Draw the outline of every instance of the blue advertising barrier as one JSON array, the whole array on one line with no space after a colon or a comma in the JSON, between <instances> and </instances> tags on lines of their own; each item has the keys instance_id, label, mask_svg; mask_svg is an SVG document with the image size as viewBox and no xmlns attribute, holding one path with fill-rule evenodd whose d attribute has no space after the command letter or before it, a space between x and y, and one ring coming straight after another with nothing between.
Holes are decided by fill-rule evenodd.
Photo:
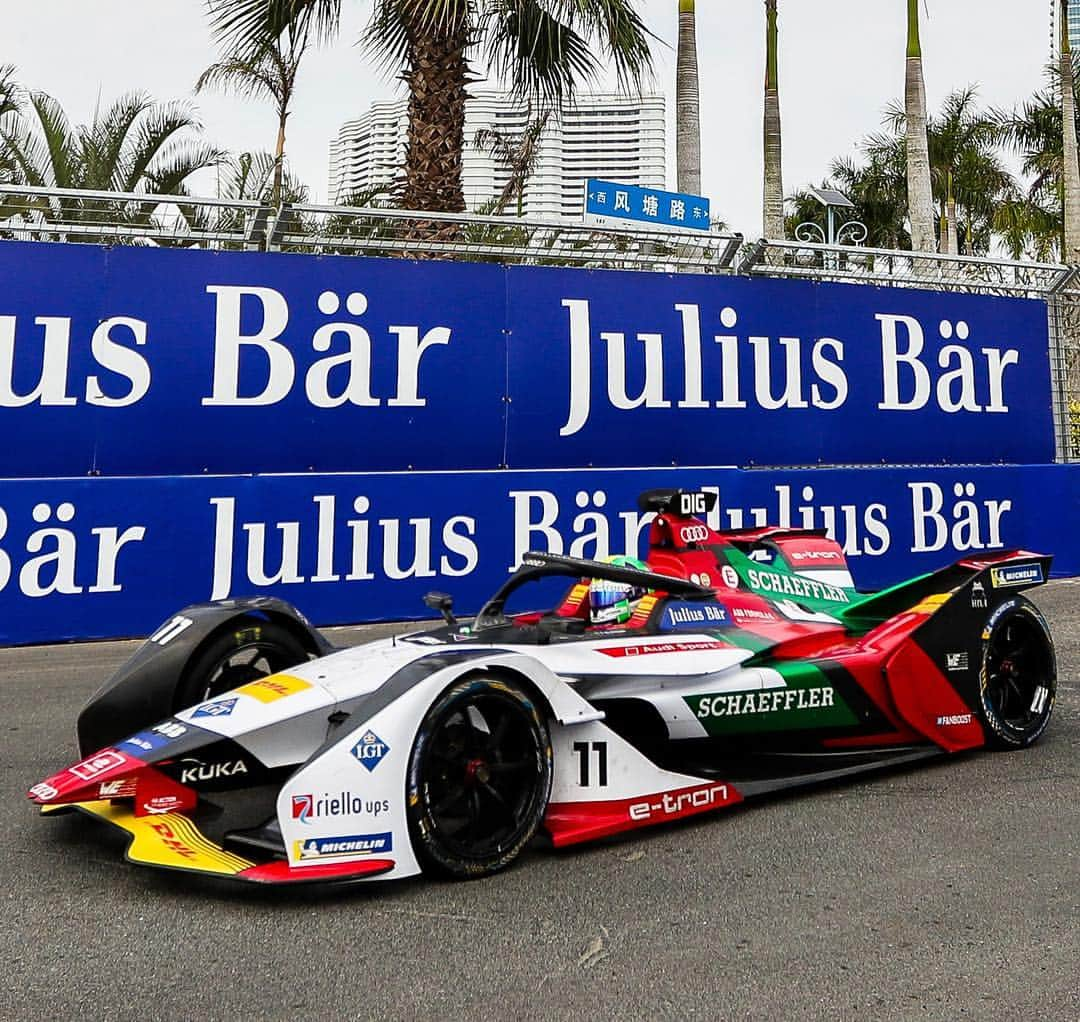
<instances>
[{"instance_id":1,"label":"blue advertising barrier","mask_svg":"<svg viewBox=\"0 0 1080 1022\"><path fill-rule=\"evenodd\" d=\"M1046 305L1039 301L788 280L592 271L399 260L5 242L0 247L0 436L0 477L122 476L615 466L912 463L1044 463L1054 459Z\"/></svg>"},{"instance_id":2,"label":"blue advertising barrier","mask_svg":"<svg viewBox=\"0 0 1080 1022\"><path fill-rule=\"evenodd\" d=\"M856 582L871 589L981 551L1017 546L1056 554L1054 574L1080 574L1080 552L1074 535L1080 516L1080 465L1036 466L800 470L670 469L159 478L98 478L0 481L0 644L145 634L183 604L230 596L275 595L294 603L319 624L427 617L420 596L432 587L451 591L462 613L476 610L529 548L594 557L638 549L644 519L635 506L638 492L655 486L716 487L722 496L712 524L726 528L771 523L828 528L845 546Z\"/></svg>"}]
</instances>

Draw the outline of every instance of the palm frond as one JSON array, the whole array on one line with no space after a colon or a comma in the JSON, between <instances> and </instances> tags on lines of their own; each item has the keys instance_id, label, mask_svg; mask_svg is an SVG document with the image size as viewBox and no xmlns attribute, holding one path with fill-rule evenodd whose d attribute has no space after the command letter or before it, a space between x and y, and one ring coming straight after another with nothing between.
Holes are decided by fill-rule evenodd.
<instances>
[{"instance_id":1,"label":"palm frond","mask_svg":"<svg viewBox=\"0 0 1080 1022\"><path fill-rule=\"evenodd\" d=\"M194 173L220 164L227 157L223 151L205 142L184 142L176 141L165 148L141 178L146 192L153 194L172 195L185 194L185 182Z\"/></svg>"},{"instance_id":2,"label":"palm frond","mask_svg":"<svg viewBox=\"0 0 1080 1022\"><path fill-rule=\"evenodd\" d=\"M516 95L532 99L544 107L561 107L572 96L576 82L593 82L604 68L599 54L585 37L547 11L538 0L500 0L484 20L485 52L492 70L507 84Z\"/></svg>"},{"instance_id":3,"label":"palm frond","mask_svg":"<svg viewBox=\"0 0 1080 1022\"><path fill-rule=\"evenodd\" d=\"M16 113L21 109L23 102L23 91L16 78L16 67L11 64L0 64L0 118L10 113Z\"/></svg>"},{"instance_id":4,"label":"palm frond","mask_svg":"<svg viewBox=\"0 0 1080 1022\"><path fill-rule=\"evenodd\" d=\"M18 118L10 116L0 121L0 151L11 175L12 183L34 187L45 188L53 185L54 179L50 172L49 150L43 138L28 131Z\"/></svg>"},{"instance_id":5,"label":"palm frond","mask_svg":"<svg viewBox=\"0 0 1080 1022\"><path fill-rule=\"evenodd\" d=\"M280 102L282 98L281 78L272 73L265 57L253 59L233 56L211 65L202 72L195 85L195 93L214 88L233 92L242 97L255 98L265 96Z\"/></svg>"},{"instance_id":6,"label":"palm frond","mask_svg":"<svg viewBox=\"0 0 1080 1022\"><path fill-rule=\"evenodd\" d=\"M82 183L81 169L77 158L78 144L77 138L61 106L53 97L41 92L32 92L29 97L28 108L35 116L48 157L48 166L40 166L41 176L47 186L66 188L80 187Z\"/></svg>"},{"instance_id":7,"label":"palm frond","mask_svg":"<svg viewBox=\"0 0 1080 1022\"><path fill-rule=\"evenodd\" d=\"M313 38L319 42L326 42L336 35L339 27L341 0L207 0L213 35L239 56L250 57L257 56L269 39L277 39L286 34Z\"/></svg>"},{"instance_id":8,"label":"palm frond","mask_svg":"<svg viewBox=\"0 0 1080 1022\"><path fill-rule=\"evenodd\" d=\"M114 188L123 191L135 191L144 177L149 177L153 163L165 145L182 133L201 131L202 126L196 117L192 105L186 101L179 100L155 106L146 111L129 134L123 160L114 168Z\"/></svg>"},{"instance_id":9,"label":"palm frond","mask_svg":"<svg viewBox=\"0 0 1080 1022\"><path fill-rule=\"evenodd\" d=\"M84 186L96 189L109 189L115 186L115 169L122 161L124 150L134 125L154 105L145 93L134 92L125 95L116 100L103 116L98 116L92 124L79 130L81 149L80 158L84 166Z\"/></svg>"}]
</instances>

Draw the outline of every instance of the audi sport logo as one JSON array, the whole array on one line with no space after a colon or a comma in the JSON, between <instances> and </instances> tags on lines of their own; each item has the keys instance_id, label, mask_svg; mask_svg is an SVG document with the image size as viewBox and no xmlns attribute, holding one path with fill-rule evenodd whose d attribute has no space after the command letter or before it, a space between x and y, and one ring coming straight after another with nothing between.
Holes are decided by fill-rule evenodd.
<instances>
[{"instance_id":1,"label":"audi sport logo","mask_svg":"<svg viewBox=\"0 0 1080 1022\"><path fill-rule=\"evenodd\" d=\"M680 531L680 536L682 543L687 544L704 541L708 538L709 532L707 527L703 525L692 525L682 527Z\"/></svg>"}]
</instances>

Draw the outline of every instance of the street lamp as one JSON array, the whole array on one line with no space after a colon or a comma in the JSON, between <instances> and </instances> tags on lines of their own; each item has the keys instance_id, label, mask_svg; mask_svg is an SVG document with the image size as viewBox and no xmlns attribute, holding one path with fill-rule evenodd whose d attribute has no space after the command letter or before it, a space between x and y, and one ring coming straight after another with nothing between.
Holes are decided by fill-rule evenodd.
<instances>
[{"instance_id":1,"label":"street lamp","mask_svg":"<svg viewBox=\"0 0 1080 1022\"><path fill-rule=\"evenodd\" d=\"M865 242L868 235L868 228L862 222L854 218L845 220L849 214L845 211L857 208L847 196L838 190L825 188L809 188L808 193L826 208L826 229L813 222L804 222L795 228L795 239L807 243L816 243L832 245L841 245L846 243L858 246ZM841 222L840 227L836 226L838 218Z\"/></svg>"}]
</instances>

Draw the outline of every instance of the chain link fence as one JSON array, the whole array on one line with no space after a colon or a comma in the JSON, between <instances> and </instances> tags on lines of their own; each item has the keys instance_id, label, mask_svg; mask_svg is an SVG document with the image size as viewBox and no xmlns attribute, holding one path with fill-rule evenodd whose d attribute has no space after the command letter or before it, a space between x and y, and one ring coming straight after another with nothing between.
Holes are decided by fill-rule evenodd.
<instances>
[{"instance_id":1,"label":"chain link fence","mask_svg":"<svg viewBox=\"0 0 1080 1022\"><path fill-rule=\"evenodd\" d=\"M772 240L744 244L741 234L649 230L645 226L607 227L491 216L424 213L391 209L289 204L278 209L253 201L0 186L0 239L234 251L283 252L491 262L505 264L781 277L1038 299L1047 302L1057 459L1080 462L1080 268L1051 264Z\"/></svg>"},{"instance_id":2,"label":"chain link fence","mask_svg":"<svg viewBox=\"0 0 1080 1022\"><path fill-rule=\"evenodd\" d=\"M1058 459L1064 461L1080 461L1080 268L1073 268L1066 284L1048 300L1051 325L1051 356L1054 379L1055 417L1058 439Z\"/></svg>"},{"instance_id":3,"label":"chain link fence","mask_svg":"<svg viewBox=\"0 0 1080 1022\"><path fill-rule=\"evenodd\" d=\"M1050 334L1050 361L1057 460L1080 461L1080 267L1031 262L782 241L763 240L745 249L736 271L746 275L811 279L889 287L906 287L962 293L1031 298L1046 301Z\"/></svg>"},{"instance_id":4,"label":"chain link fence","mask_svg":"<svg viewBox=\"0 0 1080 1022\"><path fill-rule=\"evenodd\" d=\"M732 273L742 236L709 232L607 227L491 216L424 213L392 209L288 204L279 209L255 202L0 186L0 239L207 249L217 251L257 251L479 261L511 264L616 269L661 272Z\"/></svg>"}]
</instances>

